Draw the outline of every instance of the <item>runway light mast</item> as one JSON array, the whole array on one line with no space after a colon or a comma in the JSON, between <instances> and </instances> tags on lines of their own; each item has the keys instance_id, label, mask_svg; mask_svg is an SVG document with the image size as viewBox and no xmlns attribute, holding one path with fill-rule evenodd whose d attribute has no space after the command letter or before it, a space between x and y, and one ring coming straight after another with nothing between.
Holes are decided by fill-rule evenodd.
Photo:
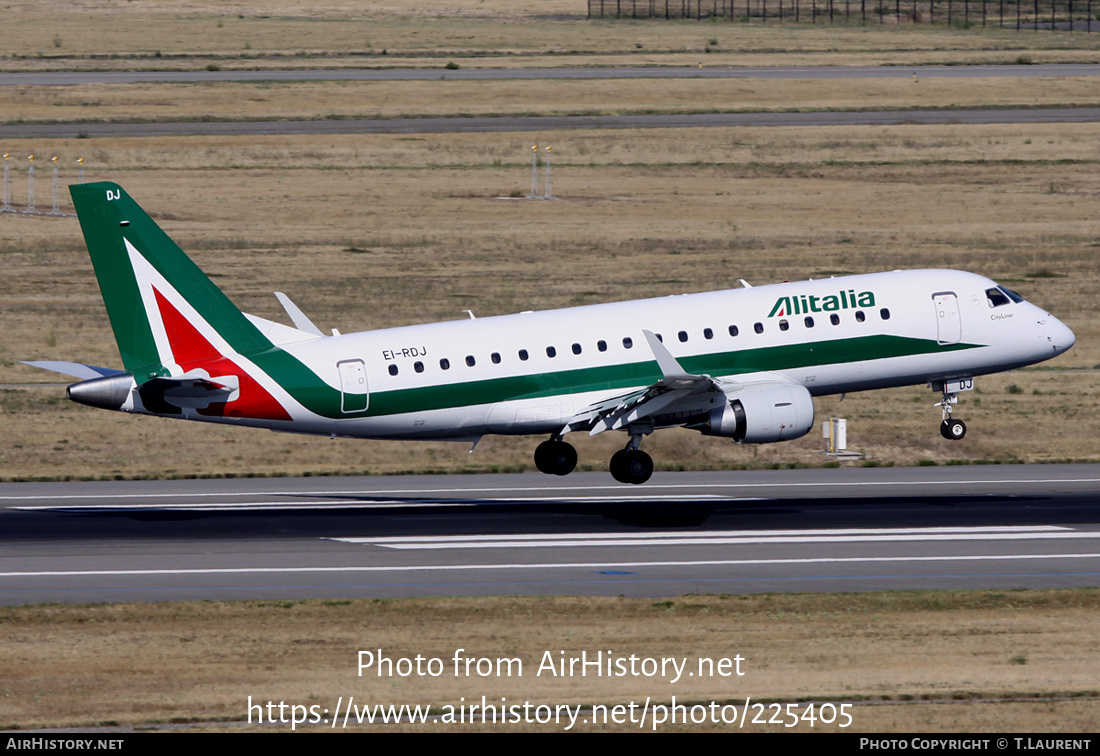
<instances>
[{"instance_id":1,"label":"runway light mast","mask_svg":"<svg viewBox=\"0 0 1100 756\"><path fill-rule=\"evenodd\" d=\"M53 165L52 176L52 208L49 215L61 215L59 203L59 190L58 167L58 158L55 154L51 159Z\"/></svg>"},{"instance_id":2,"label":"runway light mast","mask_svg":"<svg viewBox=\"0 0 1100 756\"><path fill-rule=\"evenodd\" d=\"M28 199L27 206L24 212L27 213L35 213L34 184L34 155L32 154L28 156L29 165L28 168Z\"/></svg>"},{"instance_id":3,"label":"runway light mast","mask_svg":"<svg viewBox=\"0 0 1100 756\"><path fill-rule=\"evenodd\" d=\"M529 198L537 198L537 171L538 149L538 145L536 143L532 147L532 177L531 190Z\"/></svg>"},{"instance_id":4,"label":"runway light mast","mask_svg":"<svg viewBox=\"0 0 1100 756\"><path fill-rule=\"evenodd\" d=\"M3 203L2 212L15 212L11 206L11 188L9 171L10 165L10 153L3 153L4 165L3 194Z\"/></svg>"},{"instance_id":5,"label":"runway light mast","mask_svg":"<svg viewBox=\"0 0 1100 756\"><path fill-rule=\"evenodd\" d=\"M548 199L552 198L551 187L551 171L550 158L551 148L548 144L545 149L546 155L546 177L544 198Z\"/></svg>"}]
</instances>

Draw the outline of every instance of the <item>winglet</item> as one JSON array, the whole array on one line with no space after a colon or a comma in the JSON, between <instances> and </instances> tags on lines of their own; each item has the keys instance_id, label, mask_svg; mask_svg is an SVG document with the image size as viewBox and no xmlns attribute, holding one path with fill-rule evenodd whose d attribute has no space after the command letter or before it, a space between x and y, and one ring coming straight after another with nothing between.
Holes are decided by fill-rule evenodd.
<instances>
[{"instance_id":1,"label":"winglet","mask_svg":"<svg viewBox=\"0 0 1100 756\"><path fill-rule=\"evenodd\" d=\"M654 333L648 330L642 330L666 381L687 379L697 377L684 370Z\"/></svg>"}]
</instances>

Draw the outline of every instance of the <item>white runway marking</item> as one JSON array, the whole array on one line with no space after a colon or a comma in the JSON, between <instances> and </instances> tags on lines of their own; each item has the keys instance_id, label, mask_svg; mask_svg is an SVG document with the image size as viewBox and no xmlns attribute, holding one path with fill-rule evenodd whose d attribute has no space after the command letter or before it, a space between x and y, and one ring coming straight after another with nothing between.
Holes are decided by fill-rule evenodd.
<instances>
[{"instance_id":1,"label":"white runway marking","mask_svg":"<svg viewBox=\"0 0 1100 756\"><path fill-rule=\"evenodd\" d=\"M377 546L398 550L413 550L619 546L699 546L722 545L813 543L971 541L1100 538L1100 532L1079 532L1056 526L992 526L988 527L886 528L816 530L661 532L615 534L597 533L492 535L455 536L337 537L329 539L342 542Z\"/></svg>"},{"instance_id":2,"label":"white runway marking","mask_svg":"<svg viewBox=\"0 0 1100 756\"><path fill-rule=\"evenodd\" d=\"M895 557L866 557L665 561L546 563L536 563L376 566L319 567L217 568L138 570L104 570L0 572L0 578L13 577L145 576L168 575L310 573L393 573L480 570L540 570L570 568L579 569L635 569L653 567L708 567L731 566L866 563L1047 560L1052 559L1100 559L1100 553L1072 553L1052 556L1048 554Z\"/></svg>"}]
</instances>

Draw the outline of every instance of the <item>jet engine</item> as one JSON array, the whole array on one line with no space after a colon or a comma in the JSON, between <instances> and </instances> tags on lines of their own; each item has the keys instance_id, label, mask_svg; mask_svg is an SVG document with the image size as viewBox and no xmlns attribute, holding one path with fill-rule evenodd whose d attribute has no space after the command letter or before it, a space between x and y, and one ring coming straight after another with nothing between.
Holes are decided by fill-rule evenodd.
<instances>
[{"instance_id":1,"label":"jet engine","mask_svg":"<svg viewBox=\"0 0 1100 756\"><path fill-rule=\"evenodd\" d=\"M135 384L133 375L129 373L119 373L113 375L81 381L67 387L67 396L72 401L89 406L112 410L121 410Z\"/></svg>"},{"instance_id":2,"label":"jet engine","mask_svg":"<svg viewBox=\"0 0 1100 756\"><path fill-rule=\"evenodd\" d=\"M720 407L710 411L704 422L694 427L707 435L729 437L739 443L770 443L798 438L809 432L814 423L814 408L811 394L801 385L772 382L746 385L727 395L727 401Z\"/></svg>"}]
</instances>

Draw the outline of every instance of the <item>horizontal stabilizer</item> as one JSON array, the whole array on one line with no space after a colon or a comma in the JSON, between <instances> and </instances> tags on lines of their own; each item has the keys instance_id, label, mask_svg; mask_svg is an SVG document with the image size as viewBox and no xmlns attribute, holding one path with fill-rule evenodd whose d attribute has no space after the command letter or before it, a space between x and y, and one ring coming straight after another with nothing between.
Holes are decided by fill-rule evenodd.
<instances>
[{"instance_id":1,"label":"horizontal stabilizer","mask_svg":"<svg viewBox=\"0 0 1100 756\"><path fill-rule=\"evenodd\" d=\"M24 361L23 364L59 373L81 379L91 379L122 374L124 370L100 367L64 361Z\"/></svg>"}]
</instances>

